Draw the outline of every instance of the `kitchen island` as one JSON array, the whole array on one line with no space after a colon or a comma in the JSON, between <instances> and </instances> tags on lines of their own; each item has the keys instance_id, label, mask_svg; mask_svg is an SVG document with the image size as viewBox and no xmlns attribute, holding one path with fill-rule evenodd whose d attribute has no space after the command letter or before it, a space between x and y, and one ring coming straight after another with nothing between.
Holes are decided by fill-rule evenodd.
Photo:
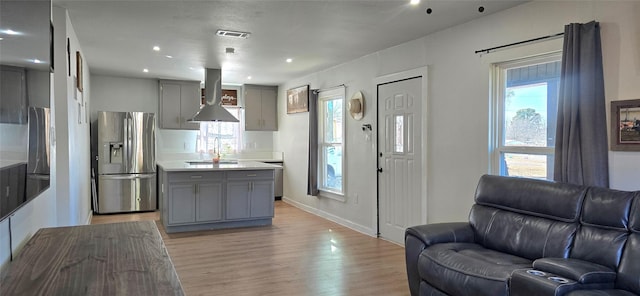
<instances>
[{"instance_id":1,"label":"kitchen island","mask_svg":"<svg viewBox=\"0 0 640 296\"><path fill-rule=\"evenodd\" d=\"M274 212L274 171L281 166L251 161L240 161L229 163L214 164L200 161L162 161L158 163L160 217L167 233L240 227L271 225Z\"/></svg>"}]
</instances>

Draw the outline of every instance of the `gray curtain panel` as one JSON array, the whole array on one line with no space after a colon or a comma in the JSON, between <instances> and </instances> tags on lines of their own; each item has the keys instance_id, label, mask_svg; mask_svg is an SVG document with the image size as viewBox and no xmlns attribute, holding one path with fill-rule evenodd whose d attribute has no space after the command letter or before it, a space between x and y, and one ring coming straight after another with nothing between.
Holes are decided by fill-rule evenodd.
<instances>
[{"instance_id":1,"label":"gray curtain panel","mask_svg":"<svg viewBox=\"0 0 640 296\"><path fill-rule=\"evenodd\" d=\"M594 21L586 24L570 24L565 26L564 41L558 110L555 153L554 177L556 181L592 186L609 187L607 127L604 90L602 58L599 22Z\"/></svg>"},{"instance_id":2,"label":"gray curtain panel","mask_svg":"<svg viewBox=\"0 0 640 296\"><path fill-rule=\"evenodd\" d=\"M309 129L308 174L307 195L316 196L319 194L318 185L318 121L317 108L318 90L313 90L310 92L308 105L309 113Z\"/></svg>"}]
</instances>

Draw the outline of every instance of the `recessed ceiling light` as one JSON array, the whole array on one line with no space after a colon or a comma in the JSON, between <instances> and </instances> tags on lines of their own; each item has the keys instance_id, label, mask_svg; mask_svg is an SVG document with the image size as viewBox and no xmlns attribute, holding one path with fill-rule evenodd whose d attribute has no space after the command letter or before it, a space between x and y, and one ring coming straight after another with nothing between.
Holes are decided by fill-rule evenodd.
<instances>
[{"instance_id":1,"label":"recessed ceiling light","mask_svg":"<svg viewBox=\"0 0 640 296\"><path fill-rule=\"evenodd\" d=\"M38 59L34 59L33 62L33 63L38 64L42 63L43 62Z\"/></svg>"},{"instance_id":2,"label":"recessed ceiling light","mask_svg":"<svg viewBox=\"0 0 640 296\"><path fill-rule=\"evenodd\" d=\"M3 30L0 30L0 34L1 33L9 35L22 35L22 33L20 32L14 31L11 29L7 29Z\"/></svg>"},{"instance_id":3,"label":"recessed ceiling light","mask_svg":"<svg viewBox=\"0 0 640 296\"><path fill-rule=\"evenodd\" d=\"M170 55L166 55L165 57L171 59L174 57Z\"/></svg>"},{"instance_id":4,"label":"recessed ceiling light","mask_svg":"<svg viewBox=\"0 0 640 296\"><path fill-rule=\"evenodd\" d=\"M252 79L252 76L247 76L247 79L250 80Z\"/></svg>"},{"instance_id":5,"label":"recessed ceiling light","mask_svg":"<svg viewBox=\"0 0 640 296\"><path fill-rule=\"evenodd\" d=\"M150 71L146 68L144 69L143 70L144 73L148 73Z\"/></svg>"},{"instance_id":6,"label":"recessed ceiling light","mask_svg":"<svg viewBox=\"0 0 640 296\"><path fill-rule=\"evenodd\" d=\"M287 63L291 63L293 60L291 58L287 58L286 61Z\"/></svg>"},{"instance_id":7,"label":"recessed ceiling light","mask_svg":"<svg viewBox=\"0 0 640 296\"><path fill-rule=\"evenodd\" d=\"M410 4L413 5L418 5L420 2L420 0L410 0Z\"/></svg>"},{"instance_id":8,"label":"recessed ceiling light","mask_svg":"<svg viewBox=\"0 0 640 296\"><path fill-rule=\"evenodd\" d=\"M154 46L153 49L155 51L160 51L160 47L158 46Z\"/></svg>"}]
</instances>

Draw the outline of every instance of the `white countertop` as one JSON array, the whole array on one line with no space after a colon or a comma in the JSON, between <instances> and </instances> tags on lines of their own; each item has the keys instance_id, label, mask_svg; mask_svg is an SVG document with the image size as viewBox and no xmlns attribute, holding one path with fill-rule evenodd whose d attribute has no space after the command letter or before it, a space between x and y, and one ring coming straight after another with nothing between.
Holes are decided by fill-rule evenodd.
<instances>
[{"instance_id":1,"label":"white countertop","mask_svg":"<svg viewBox=\"0 0 640 296\"><path fill-rule=\"evenodd\" d=\"M222 159L235 159L243 161L272 162L284 162L283 152L250 152L244 151L236 154L226 154L222 155ZM211 155L207 153L200 154L198 153L159 153L156 158L158 163L169 161L176 161L206 159L211 159Z\"/></svg>"},{"instance_id":2,"label":"white countertop","mask_svg":"<svg viewBox=\"0 0 640 296\"><path fill-rule=\"evenodd\" d=\"M240 160L236 163L205 164L191 164L184 160L178 161L173 160L171 161L158 161L157 165L161 167L164 171L215 171L238 170L266 170L280 168L283 166L254 161Z\"/></svg>"},{"instance_id":3,"label":"white countertop","mask_svg":"<svg viewBox=\"0 0 640 296\"><path fill-rule=\"evenodd\" d=\"M26 161L14 160L0 160L0 168L4 169L24 164L26 164Z\"/></svg>"}]
</instances>

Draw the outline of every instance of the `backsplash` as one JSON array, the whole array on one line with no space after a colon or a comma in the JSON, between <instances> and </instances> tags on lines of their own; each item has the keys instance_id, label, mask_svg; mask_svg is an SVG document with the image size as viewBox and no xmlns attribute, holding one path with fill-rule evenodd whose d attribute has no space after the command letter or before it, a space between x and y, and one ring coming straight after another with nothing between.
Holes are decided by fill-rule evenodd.
<instances>
[{"instance_id":1,"label":"backsplash","mask_svg":"<svg viewBox=\"0 0 640 296\"><path fill-rule=\"evenodd\" d=\"M201 154L196 151L196 139L199 131L185 130L174 130L158 129L156 132L157 154L156 159L161 160L193 159L208 158L208 153ZM238 154L226 156L228 157L244 159L282 159L282 153L274 155L273 148L273 132L245 131L243 134L243 149Z\"/></svg>"}]
</instances>

